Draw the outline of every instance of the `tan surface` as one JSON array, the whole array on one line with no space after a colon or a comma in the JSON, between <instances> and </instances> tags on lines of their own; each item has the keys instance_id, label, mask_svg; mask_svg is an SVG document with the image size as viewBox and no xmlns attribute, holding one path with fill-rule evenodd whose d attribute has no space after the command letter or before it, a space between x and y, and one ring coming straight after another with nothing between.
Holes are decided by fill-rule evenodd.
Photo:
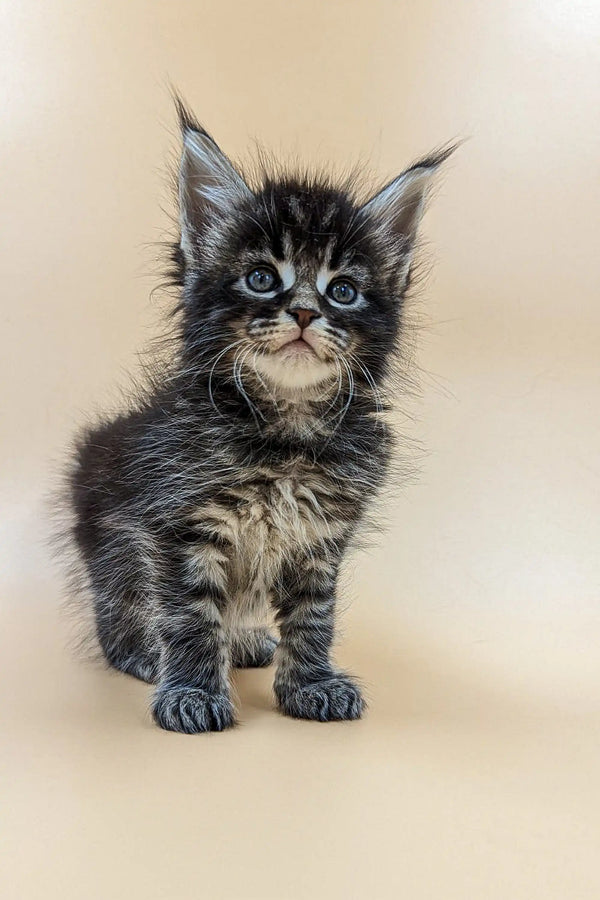
<instances>
[{"instance_id":1,"label":"tan surface","mask_svg":"<svg viewBox=\"0 0 600 900\"><path fill-rule=\"evenodd\" d=\"M87 2L5 0L0 13L2 104L2 445L0 563L2 567L0 895L7 900L38 898L397 898L586 900L600 896L600 830L599 397L598 206L600 6L591 0L421 0L417 2ZM164 85L170 77L229 151L242 154L251 134L273 147L343 164L362 154L382 176L393 174L410 158L457 134L471 137L456 157L424 226L436 260L425 307L433 324L420 339L425 391L412 432L430 448L420 481L389 505L390 528L376 549L352 562L340 659L366 681L373 708L364 722L330 727L286 720L271 710L268 673L242 673L237 679L243 726L228 734L194 738L163 734L149 724L147 687L74 660L65 651L66 630L57 613L59 586L42 546L41 498L61 448L83 414L113 401L137 350L155 330L156 313L148 304L153 248L169 224L158 203L166 196L163 168L174 145L172 112Z\"/></svg>"}]
</instances>

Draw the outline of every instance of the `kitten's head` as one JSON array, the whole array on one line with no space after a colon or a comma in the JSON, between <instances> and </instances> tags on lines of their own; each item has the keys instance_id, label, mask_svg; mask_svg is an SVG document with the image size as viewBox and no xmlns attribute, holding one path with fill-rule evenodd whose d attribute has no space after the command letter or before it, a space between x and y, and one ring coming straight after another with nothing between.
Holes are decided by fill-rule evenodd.
<instances>
[{"instance_id":1,"label":"kitten's head","mask_svg":"<svg viewBox=\"0 0 600 900\"><path fill-rule=\"evenodd\" d=\"M327 383L340 385L343 380L378 382L385 372L387 361L397 342L402 300L408 285L416 233L434 172L452 151L450 147L413 165L365 202L358 202L350 183L336 188L327 177L263 175L259 184L249 184L200 125L180 106L183 146L179 177L179 193L186 343L206 361L229 370L234 380L249 375L273 393L305 395Z\"/></svg>"}]
</instances>

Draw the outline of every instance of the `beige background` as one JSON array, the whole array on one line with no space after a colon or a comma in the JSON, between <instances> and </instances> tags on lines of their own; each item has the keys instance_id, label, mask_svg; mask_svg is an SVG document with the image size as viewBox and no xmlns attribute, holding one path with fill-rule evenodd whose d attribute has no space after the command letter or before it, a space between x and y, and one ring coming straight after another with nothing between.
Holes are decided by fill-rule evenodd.
<instances>
[{"instance_id":1,"label":"beige background","mask_svg":"<svg viewBox=\"0 0 600 900\"><path fill-rule=\"evenodd\" d=\"M2 275L1 664L2 898L34 898L395 898L586 899L600 896L599 416L599 5L597 0L484 0L187 2L5 0L0 8ZM373 706L364 722L329 726L285 720L272 710L269 671L237 675L242 727L228 734L191 738L162 733L149 724L147 687L74 658L65 650L67 629L58 612L60 585L43 548L42 499L70 434L87 413L114 404L140 349L158 330L158 307L149 303L156 247L170 227L166 166L177 146L168 79L179 87L228 152L244 157L253 136L279 152L343 165L364 158L380 177L393 175L415 156L457 135L469 138L452 162L424 225L433 269L420 304L429 324L419 339L423 392L406 427L428 447L418 485L406 488L388 507L389 528L376 547L350 565L340 660L363 677Z\"/></svg>"}]
</instances>

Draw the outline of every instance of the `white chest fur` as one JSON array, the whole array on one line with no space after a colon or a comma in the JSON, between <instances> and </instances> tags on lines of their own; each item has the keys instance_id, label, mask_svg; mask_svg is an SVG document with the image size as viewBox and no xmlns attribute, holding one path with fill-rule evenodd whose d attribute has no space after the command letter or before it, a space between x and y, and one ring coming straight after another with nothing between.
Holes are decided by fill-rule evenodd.
<instances>
[{"instance_id":1,"label":"white chest fur","mask_svg":"<svg viewBox=\"0 0 600 900\"><path fill-rule=\"evenodd\" d=\"M219 564L230 594L242 596L252 605L267 597L283 561L313 556L315 550L320 553L324 541L339 538L344 532L344 524L334 515L335 499L330 482L308 466L289 468L282 470L261 468L247 474L240 483L227 489L218 500L208 503L197 510L194 519L221 539L223 546L219 551Z\"/></svg>"}]
</instances>

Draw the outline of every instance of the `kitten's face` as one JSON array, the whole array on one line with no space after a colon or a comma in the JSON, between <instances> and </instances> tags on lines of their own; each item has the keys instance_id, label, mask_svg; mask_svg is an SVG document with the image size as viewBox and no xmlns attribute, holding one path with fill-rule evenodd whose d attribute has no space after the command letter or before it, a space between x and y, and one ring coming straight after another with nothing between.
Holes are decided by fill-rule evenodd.
<instances>
[{"instance_id":1,"label":"kitten's face","mask_svg":"<svg viewBox=\"0 0 600 900\"><path fill-rule=\"evenodd\" d=\"M275 388L306 390L328 381L336 383L358 368L380 363L393 344L398 326L399 297L397 279L389 276L382 251L361 212L343 193L313 185L309 192L294 184L279 184L258 194L249 209L239 208L235 220L235 236L229 231L219 256L225 264L217 277L223 285L222 311L238 344L246 370L255 372Z\"/></svg>"},{"instance_id":2,"label":"kitten's face","mask_svg":"<svg viewBox=\"0 0 600 900\"><path fill-rule=\"evenodd\" d=\"M405 172L367 202L359 205L348 190L339 190L318 179L266 179L260 189L252 190L206 133L183 114L184 148L180 176L182 247L186 265L185 289L188 332L199 347L214 342L214 364L229 370L242 391L244 375L252 375L267 391L289 394L360 381L379 382L385 371L387 358L395 346L400 320L400 306L407 284L414 239L429 179L443 157L427 160Z\"/></svg>"}]
</instances>

